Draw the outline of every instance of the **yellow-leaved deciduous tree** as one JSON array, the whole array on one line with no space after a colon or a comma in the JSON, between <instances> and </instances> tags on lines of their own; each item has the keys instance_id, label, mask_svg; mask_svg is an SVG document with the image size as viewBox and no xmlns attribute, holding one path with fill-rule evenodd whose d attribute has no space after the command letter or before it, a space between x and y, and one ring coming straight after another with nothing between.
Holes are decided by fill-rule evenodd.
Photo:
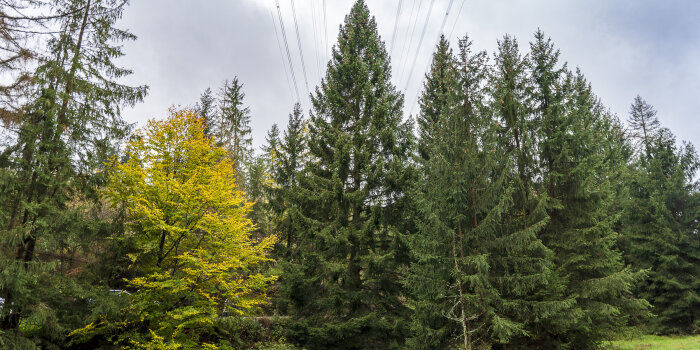
<instances>
[{"instance_id":1,"label":"yellow-leaved deciduous tree","mask_svg":"<svg viewBox=\"0 0 700 350\"><path fill-rule=\"evenodd\" d=\"M90 338L98 333L119 345L140 348L216 348L215 320L224 312L235 315L250 315L266 298L266 288L276 278L256 272L262 262L269 260L266 255L274 243L275 237L267 237L258 242L252 241L250 234L254 227L246 215L253 204L245 201L243 192L238 189L231 161L222 148L205 135L203 121L192 112L171 110L171 117L162 121L150 121L127 146L127 161L114 163L107 194L115 202L126 207L129 227L128 238L134 240L139 251L129 256L141 276L127 280L129 287L133 292L122 319L115 322L103 320L73 333L76 338Z\"/></svg>"}]
</instances>

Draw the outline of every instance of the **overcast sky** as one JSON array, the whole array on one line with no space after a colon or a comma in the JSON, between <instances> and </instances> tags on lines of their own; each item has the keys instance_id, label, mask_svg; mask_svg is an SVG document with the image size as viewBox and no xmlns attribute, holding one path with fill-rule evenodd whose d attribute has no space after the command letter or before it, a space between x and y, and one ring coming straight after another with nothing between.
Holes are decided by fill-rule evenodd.
<instances>
[{"instance_id":1,"label":"overcast sky","mask_svg":"<svg viewBox=\"0 0 700 350\"><path fill-rule=\"evenodd\" d=\"M639 94L658 110L659 119L677 135L679 140L688 140L700 146L700 124L696 114L700 107L700 2L671 0L660 1L604 0L593 1L479 0L435 0L430 13L430 0L366 0L388 50L392 49L393 82L401 92L405 89L405 115L418 112L415 101L448 6L453 2L443 31L453 42L468 32L476 49L494 53L497 39L512 33L518 40L522 50L529 50L529 42L540 27L561 51L561 59L573 67L579 67L592 84L595 92L612 111L624 119L635 95ZM257 147L263 143L266 131L276 122L283 129L296 97L286 54L282 56L275 32L276 25L283 52L284 45L274 0L132 0L119 25L139 36L137 40L124 46L125 57L119 62L135 71L127 83L150 85L150 93L143 103L124 111L125 120L142 125L148 119L165 117L170 106L192 106L207 87L217 90L225 80L237 76L244 85L247 105L251 108L254 143ZM305 80L311 92L320 81L331 47L335 43L339 27L354 0L327 0L324 23L323 0L294 0L300 38L296 34L290 0L279 0L281 12L302 105L306 111L310 107ZM303 70L297 40L301 42L306 75ZM418 45L427 17L428 21L422 44ZM397 29L394 44L391 40L395 24ZM399 3L401 8L398 20L396 16Z\"/></svg>"}]
</instances>

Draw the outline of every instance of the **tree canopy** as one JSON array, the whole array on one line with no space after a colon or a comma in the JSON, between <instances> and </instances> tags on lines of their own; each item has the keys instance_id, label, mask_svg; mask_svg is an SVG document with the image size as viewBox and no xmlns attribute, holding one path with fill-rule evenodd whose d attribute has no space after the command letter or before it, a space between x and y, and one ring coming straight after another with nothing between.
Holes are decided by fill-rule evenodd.
<instances>
[{"instance_id":1,"label":"tree canopy","mask_svg":"<svg viewBox=\"0 0 700 350\"><path fill-rule=\"evenodd\" d=\"M247 102L247 86L229 70L185 108L173 107L165 117L134 126L122 120L123 110L144 100L149 87L125 84L131 68L119 66L124 43L137 39L128 29L117 28L129 0L0 0L0 218L0 348L15 349L468 349L601 349L610 340L643 332L663 335L696 334L700 326L700 214L699 159L693 144L678 141L666 124L665 114L637 94L626 117L612 114L581 70L567 64L551 39L538 29L528 44L509 34L500 37L492 54L477 49L470 36L440 35L416 101L407 100L392 78L392 58L365 0L356 0L342 23L319 83L309 94L310 109L303 109L304 100L289 104L289 115L270 115ZM272 125L263 140L253 140L252 117L287 122ZM417 115L404 115L405 105L419 105ZM287 41L281 10L277 5L283 39ZM246 75L246 84L260 86L254 75ZM270 104L280 103L270 85Z\"/></svg>"}]
</instances>

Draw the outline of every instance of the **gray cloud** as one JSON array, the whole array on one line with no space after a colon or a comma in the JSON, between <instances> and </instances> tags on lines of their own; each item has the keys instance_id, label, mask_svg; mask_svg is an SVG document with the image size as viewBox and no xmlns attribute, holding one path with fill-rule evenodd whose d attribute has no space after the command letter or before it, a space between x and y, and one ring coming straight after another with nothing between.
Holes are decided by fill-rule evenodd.
<instances>
[{"instance_id":1,"label":"gray cloud","mask_svg":"<svg viewBox=\"0 0 700 350\"><path fill-rule=\"evenodd\" d=\"M457 11L463 1L455 0L444 31L449 34L454 25L453 41L468 32L476 48L494 52L497 40L507 33L517 36L523 50L527 50L532 35L539 27L552 38L571 67L580 67L606 105L624 119L633 97L638 93L658 108L660 120L682 139L699 144L700 123L695 122L695 112L700 109L700 49L700 3L688 1L613 1L581 2L516 0L512 1L466 0L461 13ZM150 94L143 103L124 111L124 118L141 126L148 118L163 118L171 105L193 105L206 87L218 88L224 80L237 76L245 85L247 103L251 107L254 144L263 144L266 131L274 122L283 126L296 98L290 89L276 39L270 12L274 4L272 0L151 0L132 2L120 24L140 37L136 42L126 44L122 64L136 71L126 82L151 85ZM450 0L436 0L412 76L407 78L430 1L425 0L404 0L402 6L392 58L395 85L402 91L407 83L405 112L417 111L414 102ZM313 90L320 80L329 50L324 41L321 0L295 1L309 88ZM289 0L280 0L288 41L303 107L309 108ZM389 48L398 1L366 0L377 20L380 33ZM338 29L353 0L326 0L328 45L335 42ZM414 1L421 11L412 18L410 14ZM316 21L318 35L314 36L314 17ZM417 28L412 31L411 22L417 23ZM406 45L413 43L410 53Z\"/></svg>"}]
</instances>

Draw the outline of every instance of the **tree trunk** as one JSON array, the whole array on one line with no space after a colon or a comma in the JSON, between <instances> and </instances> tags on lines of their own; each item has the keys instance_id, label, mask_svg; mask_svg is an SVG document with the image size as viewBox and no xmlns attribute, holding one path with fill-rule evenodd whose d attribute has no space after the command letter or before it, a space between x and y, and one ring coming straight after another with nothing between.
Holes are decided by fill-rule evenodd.
<instances>
[{"instance_id":1,"label":"tree trunk","mask_svg":"<svg viewBox=\"0 0 700 350\"><path fill-rule=\"evenodd\" d=\"M456 237L453 231L452 240L453 259L455 267L455 270L457 274L457 278L459 293L459 301L461 312L460 322L462 326L463 334L464 350L471 350L468 332L468 327L466 313L464 305L464 295L461 271L458 260L457 250L457 246ZM461 241L463 235L462 231L461 222L458 222L458 232Z\"/></svg>"},{"instance_id":2,"label":"tree trunk","mask_svg":"<svg viewBox=\"0 0 700 350\"><path fill-rule=\"evenodd\" d=\"M91 0L88 0L85 8L85 12L83 16L75 51L74 54L71 65L71 69L66 84L66 89L62 101L60 112L58 118L57 134L59 138L64 129L67 125L67 120L66 116L68 103L71 97L73 90L73 81L77 70L84 34L88 19L91 5Z\"/></svg>"}]
</instances>

